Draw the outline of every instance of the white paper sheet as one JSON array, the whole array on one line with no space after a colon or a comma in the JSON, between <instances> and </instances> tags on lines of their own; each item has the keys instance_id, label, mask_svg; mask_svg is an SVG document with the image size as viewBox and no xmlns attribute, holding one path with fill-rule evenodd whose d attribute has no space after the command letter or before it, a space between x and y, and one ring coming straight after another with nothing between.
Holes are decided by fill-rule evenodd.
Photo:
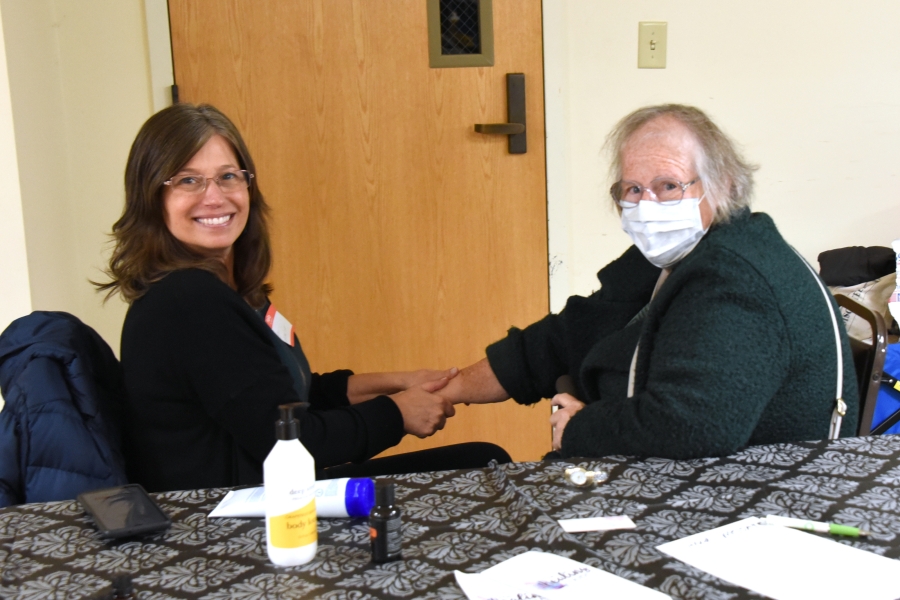
<instances>
[{"instance_id":1,"label":"white paper sheet","mask_svg":"<svg viewBox=\"0 0 900 600\"><path fill-rule=\"evenodd\" d=\"M778 600L839 599L893 600L900 597L900 562L839 543L833 539L797 530L767 524L759 518L750 518L659 546L659 551L732 583Z\"/></svg>"},{"instance_id":2,"label":"white paper sheet","mask_svg":"<svg viewBox=\"0 0 900 600\"><path fill-rule=\"evenodd\" d=\"M597 531L604 531L622 529L631 529L635 528L635 524L627 515L618 515L614 516L586 518L566 519L558 520L559 525L567 532L571 533Z\"/></svg>"},{"instance_id":3,"label":"white paper sheet","mask_svg":"<svg viewBox=\"0 0 900 600\"><path fill-rule=\"evenodd\" d=\"M586 598L599 598L639 600L664 600L670 596L582 563L550 553L529 551L509 559L478 574L471 574L455 571L456 581L470 600L513 600L524 598L539 600L582 600Z\"/></svg>"}]
</instances>

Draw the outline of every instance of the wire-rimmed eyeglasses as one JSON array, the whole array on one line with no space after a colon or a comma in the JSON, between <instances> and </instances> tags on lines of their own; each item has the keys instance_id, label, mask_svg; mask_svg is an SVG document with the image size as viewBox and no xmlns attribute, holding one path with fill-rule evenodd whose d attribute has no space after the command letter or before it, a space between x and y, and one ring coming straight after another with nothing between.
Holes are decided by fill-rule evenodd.
<instances>
[{"instance_id":1,"label":"wire-rimmed eyeglasses","mask_svg":"<svg viewBox=\"0 0 900 600\"><path fill-rule=\"evenodd\" d=\"M646 187L632 181L622 180L613 184L609 190L615 202L621 207L628 208L636 207L646 191L652 201L678 204L683 199L686 189L699 181L698 177L687 183L683 183L672 178L660 177L655 179Z\"/></svg>"},{"instance_id":2,"label":"wire-rimmed eyeglasses","mask_svg":"<svg viewBox=\"0 0 900 600\"><path fill-rule=\"evenodd\" d=\"M221 173L211 178L197 174L180 175L165 181L163 185L171 186L175 190L189 194L200 193L206 190L209 181L214 181L222 192L232 192L248 188L254 175L246 170L229 170Z\"/></svg>"}]
</instances>

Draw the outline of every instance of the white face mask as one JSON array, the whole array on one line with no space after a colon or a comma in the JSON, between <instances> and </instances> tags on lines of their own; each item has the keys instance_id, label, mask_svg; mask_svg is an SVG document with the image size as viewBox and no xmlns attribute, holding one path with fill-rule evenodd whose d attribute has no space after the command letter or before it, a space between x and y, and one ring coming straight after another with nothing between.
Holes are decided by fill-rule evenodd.
<instances>
[{"instance_id":1,"label":"white face mask","mask_svg":"<svg viewBox=\"0 0 900 600\"><path fill-rule=\"evenodd\" d=\"M703 227L701 214L699 208L700 203L705 197L698 198L685 198L673 206L654 201L640 201L635 208L622 208L621 215L622 227L649 262L660 268L667 268L679 261L692 251L709 229Z\"/></svg>"}]
</instances>

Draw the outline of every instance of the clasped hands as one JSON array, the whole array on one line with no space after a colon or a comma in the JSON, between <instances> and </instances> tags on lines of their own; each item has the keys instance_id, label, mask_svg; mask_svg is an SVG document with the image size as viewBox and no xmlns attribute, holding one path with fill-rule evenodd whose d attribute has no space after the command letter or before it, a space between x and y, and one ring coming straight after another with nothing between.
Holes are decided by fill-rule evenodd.
<instances>
[{"instance_id":1,"label":"clasped hands","mask_svg":"<svg viewBox=\"0 0 900 600\"><path fill-rule=\"evenodd\" d=\"M421 438L428 437L444 427L447 418L456 414L452 402L434 393L444 388L449 380L455 377L459 371L455 367L447 370L431 370L425 369L416 371L352 374L347 383L347 397L351 404L361 403L381 395L389 395L400 410L403 419L405 432L415 435Z\"/></svg>"},{"instance_id":2,"label":"clasped hands","mask_svg":"<svg viewBox=\"0 0 900 600\"><path fill-rule=\"evenodd\" d=\"M454 404L491 403L508 399L510 395L501 387L485 359L461 371L456 368L445 370L423 370L391 374L394 388L400 390L390 395L400 410L403 418L405 431L418 437L425 438L444 428L447 419L455 415ZM552 450L559 450L567 422L585 405L572 395L562 393L554 396L550 403L559 409L551 415L550 422L553 431L552 440Z\"/></svg>"},{"instance_id":3,"label":"clasped hands","mask_svg":"<svg viewBox=\"0 0 900 600\"><path fill-rule=\"evenodd\" d=\"M390 396L398 407L403 418L405 432L421 438L425 438L444 428L447 419L455 415L455 409L452 402L436 393L446 387L449 381L458 374L458 369L455 367L445 371L421 370L401 374L404 389Z\"/></svg>"}]
</instances>

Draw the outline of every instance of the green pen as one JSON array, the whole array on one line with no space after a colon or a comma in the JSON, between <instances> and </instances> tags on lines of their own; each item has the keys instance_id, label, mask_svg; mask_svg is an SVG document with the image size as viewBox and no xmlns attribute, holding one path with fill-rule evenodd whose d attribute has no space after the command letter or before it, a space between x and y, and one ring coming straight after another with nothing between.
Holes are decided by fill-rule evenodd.
<instances>
[{"instance_id":1,"label":"green pen","mask_svg":"<svg viewBox=\"0 0 900 600\"><path fill-rule=\"evenodd\" d=\"M868 536L869 532L852 526L830 523L817 522L806 520L773 515L768 515L763 519L768 524L822 533L826 533L851 537L861 537Z\"/></svg>"}]
</instances>

